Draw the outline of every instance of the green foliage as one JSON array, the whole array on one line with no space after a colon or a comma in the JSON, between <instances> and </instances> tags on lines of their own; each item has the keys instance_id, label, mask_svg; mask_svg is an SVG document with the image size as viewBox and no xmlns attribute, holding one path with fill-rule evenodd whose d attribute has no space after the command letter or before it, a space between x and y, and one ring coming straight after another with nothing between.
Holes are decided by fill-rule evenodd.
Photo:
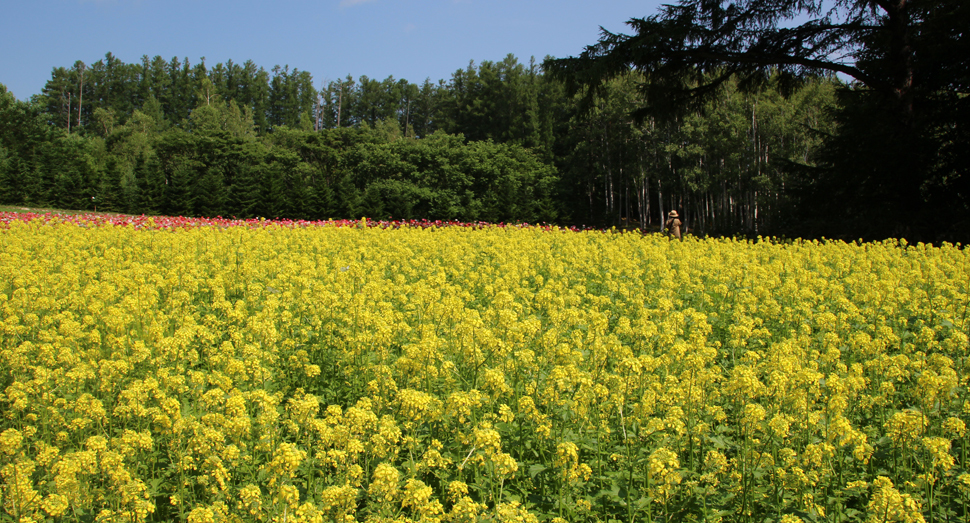
<instances>
[{"instance_id":1,"label":"green foliage","mask_svg":"<svg viewBox=\"0 0 970 523\"><path fill-rule=\"evenodd\" d=\"M911 8L910 17L924 24L911 31L921 82L913 86L911 128L899 130L898 107L876 86L899 72L885 55L885 37L855 38L858 20L880 20L878 11L859 11L868 2L842 2L835 13L851 18L838 39L823 40L834 28L812 22L781 30L777 22L800 9L819 16L817 2L795 4L789 0L747 0L726 11L722 3L687 0L633 23L636 36L604 34L600 44L577 58L521 63L513 56L471 64L438 82L344 77L315 88L310 73L286 66L265 70L250 61L240 64L143 57L139 64L125 64L110 54L93 63L54 68L44 91L27 104L0 92L0 202L89 208L103 196L107 207L132 212L302 218L379 217L509 221L554 221L560 224L657 229L671 209L680 212L686 230L695 234L897 235L927 239L950 238L969 223L966 149L967 91L965 37L951 30L969 11L953 0ZM730 64L721 55L733 45L755 54L783 48L790 42L794 63L760 60ZM851 72L837 63L807 64L824 50L859 43ZM835 77L816 74L826 69L852 75L864 83L850 87ZM951 231L935 234L925 227L931 217ZM901 210L920 218L928 208L927 219L899 220ZM714 54L702 59L690 54L698 49ZM676 51L675 60L650 61Z\"/></svg>"},{"instance_id":2,"label":"green foliage","mask_svg":"<svg viewBox=\"0 0 970 523\"><path fill-rule=\"evenodd\" d=\"M471 221L523 221L552 220L556 216L545 200L551 199L556 177L552 167L541 163L533 154L520 146L484 141L466 143L462 136L449 135L440 131L422 140L404 139L388 142L359 144L344 157L345 168L351 177L343 183L353 183L354 191L344 186L345 194L359 194L361 209L376 218L394 217L399 218L419 217L433 219Z\"/></svg>"},{"instance_id":3,"label":"green foliage","mask_svg":"<svg viewBox=\"0 0 970 523\"><path fill-rule=\"evenodd\" d=\"M565 95L562 84L543 74L533 59L527 67L510 55L498 63L486 61L455 72L449 83L425 81L421 88L402 80L342 79L321 90L320 105L309 110L305 99L287 113L306 83L307 74L278 67L263 89L262 71L253 65L218 64L212 69L179 61L143 60L139 85L132 90L144 101L128 112L89 101L94 123L74 121L71 136L85 136L91 145L83 149L85 170L107 196L120 190L125 204L113 205L134 212L309 218L374 216L379 217L638 225L645 227L661 218L663 210L708 193L717 186L727 200L746 190L752 155L743 154L752 135L748 100L734 94L681 121L641 124L630 118L629 111L637 102L635 76L618 79L593 103ZM736 217L754 205L720 209L718 220L700 214L695 222L706 231L765 227L769 214L758 223ZM810 156L815 146L796 131L777 140ZM48 200L51 182L29 190L37 203ZM57 126L55 106L37 104L50 125ZM71 175L64 173L58 186L71 187ZM193 102L189 112L172 111ZM53 82L43 100L56 90Z\"/></svg>"},{"instance_id":4,"label":"green foliage","mask_svg":"<svg viewBox=\"0 0 970 523\"><path fill-rule=\"evenodd\" d=\"M598 42L576 57L546 61L545 66L574 92L584 92L588 101L609 89L609 80L620 78L633 69L643 76L637 87L640 94L634 113L640 120L649 117L672 119L703 108L735 87L751 94L771 89L787 96L822 74L852 79L841 87L836 132L826 138L819 168L789 169L797 184L795 218L786 228L797 234L876 238L895 236L932 240L964 238L970 227L970 183L964 173L970 157L966 147L956 146L964 136L968 113L965 99L970 85L966 72L970 40L963 29L970 21L970 7L962 0L927 2L885 2L873 0L848 0L831 3L795 0L748 0L734 1L683 0L662 7L656 15L629 20L634 35L604 33Z\"/></svg>"}]
</instances>

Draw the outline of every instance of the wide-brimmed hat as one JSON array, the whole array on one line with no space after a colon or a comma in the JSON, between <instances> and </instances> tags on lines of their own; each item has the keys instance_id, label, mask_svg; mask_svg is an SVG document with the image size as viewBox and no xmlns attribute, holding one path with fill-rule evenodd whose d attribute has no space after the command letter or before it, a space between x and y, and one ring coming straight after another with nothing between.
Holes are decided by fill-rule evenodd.
<instances>
[{"instance_id":1,"label":"wide-brimmed hat","mask_svg":"<svg viewBox=\"0 0 970 523\"><path fill-rule=\"evenodd\" d=\"M668 217L675 218L679 217L677 211L671 211L668 213Z\"/></svg>"}]
</instances>

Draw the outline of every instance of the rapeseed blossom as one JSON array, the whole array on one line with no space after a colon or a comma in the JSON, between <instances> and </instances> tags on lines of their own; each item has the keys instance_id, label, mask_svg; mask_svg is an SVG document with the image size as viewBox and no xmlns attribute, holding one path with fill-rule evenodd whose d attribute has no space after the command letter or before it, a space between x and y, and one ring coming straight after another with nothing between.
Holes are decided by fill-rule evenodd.
<instances>
[{"instance_id":1,"label":"rapeseed blossom","mask_svg":"<svg viewBox=\"0 0 970 523\"><path fill-rule=\"evenodd\" d=\"M0 500L4 519L23 521L332 521L336 522L621 521L957 521L970 507L967 423L970 419L970 254L959 246L717 239L670 242L661 236L520 226L261 221L33 217L0 219Z\"/></svg>"}]
</instances>

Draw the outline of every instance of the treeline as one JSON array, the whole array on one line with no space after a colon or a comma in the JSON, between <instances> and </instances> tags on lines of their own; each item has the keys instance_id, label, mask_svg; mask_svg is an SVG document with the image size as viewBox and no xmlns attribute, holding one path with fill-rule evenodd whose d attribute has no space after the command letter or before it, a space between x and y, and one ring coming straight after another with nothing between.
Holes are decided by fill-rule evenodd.
<instances>
[{"instance_id":1,"label":"treeline","mask_svg":"<svg viewBox=\"0 0 970 523\"><path fill-rule=\"evenodd\" d=\"M821 135L833 131L830 115L839 81L820 77L785 99L773 85L757 94L745 94L730 85L718 99L676 120L638 121L629 116L638 96L635 74L609 82L593 96L570 95L533 60L524 65L511 55L498 62L471 63L447 80L417 84L395 79L343 78L316 85L310 73L282 66L268 71L251 63L192 64L186 59L145 58L138 64L125 64L110 54L96 63L55 68L42 93L23 103L0 89L0 203L140 213L307 218L418 218L496 221L544 221L568 225L658 227L667 211L678 209L692 233L775 234L787 232L795 165L814 165Z\"/></svg>"},{"instance_id":2,"label":"treeline","mask_svg":"<svg viewBox=\"0 0 970 523\"><path fill-rule=\"evenodd\" d=\"M106 136L89 139L43 126L38 130L49 138L26 167L17 155L3 157L0 196L5 203L135 213L198 216L274 217L300 219L320 219L337 217L418 218L452 219L466 221L553 221L556 217L552 196L557 180L554 169L520 146L490 142L467 142L460 137L439 132L420 140L402 138L396 127L382 124L375 128L343 128L315 132L281 127L261 138L254 134L252 122L221 101L195 109L185 128L162 129L154 119L138 110L124 124L108 127Z\"/></svg>"}]
</instances>

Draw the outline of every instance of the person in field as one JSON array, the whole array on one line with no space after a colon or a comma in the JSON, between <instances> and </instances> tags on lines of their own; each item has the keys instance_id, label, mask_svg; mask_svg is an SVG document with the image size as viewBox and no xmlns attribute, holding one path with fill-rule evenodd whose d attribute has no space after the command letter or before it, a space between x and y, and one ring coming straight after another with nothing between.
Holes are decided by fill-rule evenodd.
<instances>
[{"instance_id":1,"label":"person in field","mask_svg":"<svg viewBox=\"0 0 970 523\"><path fill-rule=\"evenodd\" d=\"M679 215L676 210L668 212L668 218L665 223L664 227L668 235L682 240L681 231L682 222L679 219Z\"/></svg>"}]
</instances>

